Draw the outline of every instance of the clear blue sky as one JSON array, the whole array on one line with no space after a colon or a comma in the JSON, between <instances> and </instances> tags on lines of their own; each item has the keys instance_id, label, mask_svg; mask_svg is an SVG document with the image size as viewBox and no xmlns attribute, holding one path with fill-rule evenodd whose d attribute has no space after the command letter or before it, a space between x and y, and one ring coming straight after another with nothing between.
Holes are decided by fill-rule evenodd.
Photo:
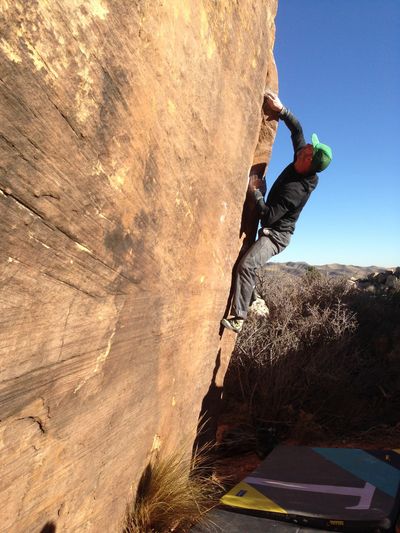
<instances>
[{"instance_id":1,"label":"clear blue sky","mask_svg":"<svg viewBox=\"0 0 400 533\"><path fill-rule=\"evenodd\" d=\"M331 146L334 158L329 168L320 174L319 184L301 214L291 245L273 261L305 261L311 264L337 263L359 265L400 266L400 133L400 0L280 0L276 22L275 56L279 78L279 95L283 103L292 110L301 122L306 138L310 142L312 132L318 133L320 141ZM279 126L267 175L268 189L282 169L293 157L289 132L282 121Z\"/></svg>"}]
</instances>

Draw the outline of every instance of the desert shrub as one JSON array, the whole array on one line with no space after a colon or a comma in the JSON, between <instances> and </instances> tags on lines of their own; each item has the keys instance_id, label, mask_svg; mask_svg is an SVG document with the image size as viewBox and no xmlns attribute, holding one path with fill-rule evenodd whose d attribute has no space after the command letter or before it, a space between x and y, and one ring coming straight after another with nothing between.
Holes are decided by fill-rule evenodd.
<instances>
[{"instance_id":1,"label":"desert shrub","mask_svg":"<svg viewBox=\"0 0 400 533\"><path fill-rule=\"evenodd\" d=\"M183 532L189 531L193 524L204 518L205 513L216 505L221 494L222 486L205 465L209 464L209 457L210 447L199 450L192 458L179 451L164 456L158 455L153 458L146 468L139 483L135 500L127 509L123 533L152 533Z\"/></svg>"},{"instance_id":2,"label":"desert shrub","mask_svg":"<svg viewBox=\"0 0 400 533\"><path fill-rule=\"evenodd\" d=\"M331 278L312 270L299 277L278 273L261 275L257 288L270 310L270 317L249 316L236 344L224 389L226 413L241 412L243 417L257 427L273 424L286 427L287 435L306 441L308 433L315 435L345 435L355 431L364 431L381 423L396 424L400 404L399 390L400 380L400 358L398 351L400 344L400 299L397 294L376 296L352 290L346 279Z\"/></svg>"},{"instance_id":3,"label":"desert shrub","mask_svg":"<svg viewBox=\"0 0 400 533\"><path fill-rule=\"evenodd\" d=\"M252 317L246 322L246 326L236 345L234 362L246 366L250 361L251 367L262 367L275 364L294 352L298 352L305 348L339 339L345 334L354 330L356 326L355 317L344 301L344 296L348 293L349 289L345 280L339 279L330 280L316 271L317 275L306 273L303 277L299 278L286 274L275 275L261 278L258 288L259 293L265 301L270 311L270 315L268 319Z\"/></svg>"}]
</instances>

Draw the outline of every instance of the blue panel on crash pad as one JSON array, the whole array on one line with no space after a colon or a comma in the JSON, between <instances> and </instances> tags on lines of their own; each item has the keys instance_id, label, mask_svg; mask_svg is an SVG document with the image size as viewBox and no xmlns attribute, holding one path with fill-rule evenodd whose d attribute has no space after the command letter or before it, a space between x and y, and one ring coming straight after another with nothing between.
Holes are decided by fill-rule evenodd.
<instances>
[{"instance_id":1,"label":"blue panel on crash pad","mask_svg":"<svg viewBox=\"0 0 400 533\"><path fill-rule=\"evenodd\" d=\"M359 478L369 482L390 496L396 496L399 487L400 471L389 463L378 458L369 452L359 449L327 448L313 448L314 451L352 473Z\"/></svg>"}]
</instances>

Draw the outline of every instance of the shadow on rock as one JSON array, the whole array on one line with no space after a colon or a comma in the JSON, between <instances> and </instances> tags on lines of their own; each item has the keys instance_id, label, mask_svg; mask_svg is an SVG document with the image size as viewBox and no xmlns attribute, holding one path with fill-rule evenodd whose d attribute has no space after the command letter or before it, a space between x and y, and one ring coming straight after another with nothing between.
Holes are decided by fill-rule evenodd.
<instances>
[{"instance_id":1,"label":"shadow on rock","mask_svg":"<svg viewBox=\"0 0 400 533\"><path fill-rule=\"evenodd\" d=\"M193 446L193 454L197 450L209 444L215 444L219 416L222 408L223 396L223 386L216 385L216 377L221 365L221 347L217 354L211 381L207 392L203 399L198 421L197 434ZM247 251L255 241L259 222L254 194L249 186L246 196L242 211L239 238L244 237L240 251L232 269L231 283L225 311L223 316L227 317L229 313L233 296L235 275L239 262ZM266 167L266 163L260 163L252 166L249 176L251 182L255 180L263 179ZM219 331L220 340L224 333L224 327L220 324Z\"/></svg>"},{"instance_id":2,"label":"shadow on rock","mask_svg":"<svg viewBox=\"0 0 400 533\"><path fill-rule=\"evenodd\" d=\"M208 390L202 402L196 436L193 447L193 454L198 450L210 444L215 444L218 420L222 404L222 397L223 387L217 386L216 383L216 376L221 364L221 348L217 354L211 382Z\"/></svg>"},{"instance_id":3,"label":"shadow on rock","mask_svg":"<svg viewBox=\"0 0 400 533\"><path fill-rule=\"evenodd\" d=\"M47 522L40 531L40 533L55 533L56 531L56 526L54 522Z\"/></svg>"}]
</instances>

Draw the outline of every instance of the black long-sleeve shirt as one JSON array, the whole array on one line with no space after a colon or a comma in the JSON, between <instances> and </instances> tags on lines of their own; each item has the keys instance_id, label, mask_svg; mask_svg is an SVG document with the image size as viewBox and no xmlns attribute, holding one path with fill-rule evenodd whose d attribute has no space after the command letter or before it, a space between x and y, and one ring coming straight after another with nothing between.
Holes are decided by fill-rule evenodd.
<instances>
[{"instance_id":1,"label":"black long-sleeve shirt","mask_svg":"<svg viewBox=\"0 0 400 533\"><path fill-rule=\"evenodd\" d=\"M282 232L294 232L296 222L304 206L318 183L318 177L316 174L306 175L299 174L294 167L294 162L291 162L283 171L275 181L267 197L267 201L265 203L262 193L256 189L255 193L257 204L262 226L271 229ZM306 145L301 125L294 115L284 107L280 114L280 118L283 120L290 131L294 150L294 161L297 152Z\"/></svg>"}]
</instances>

